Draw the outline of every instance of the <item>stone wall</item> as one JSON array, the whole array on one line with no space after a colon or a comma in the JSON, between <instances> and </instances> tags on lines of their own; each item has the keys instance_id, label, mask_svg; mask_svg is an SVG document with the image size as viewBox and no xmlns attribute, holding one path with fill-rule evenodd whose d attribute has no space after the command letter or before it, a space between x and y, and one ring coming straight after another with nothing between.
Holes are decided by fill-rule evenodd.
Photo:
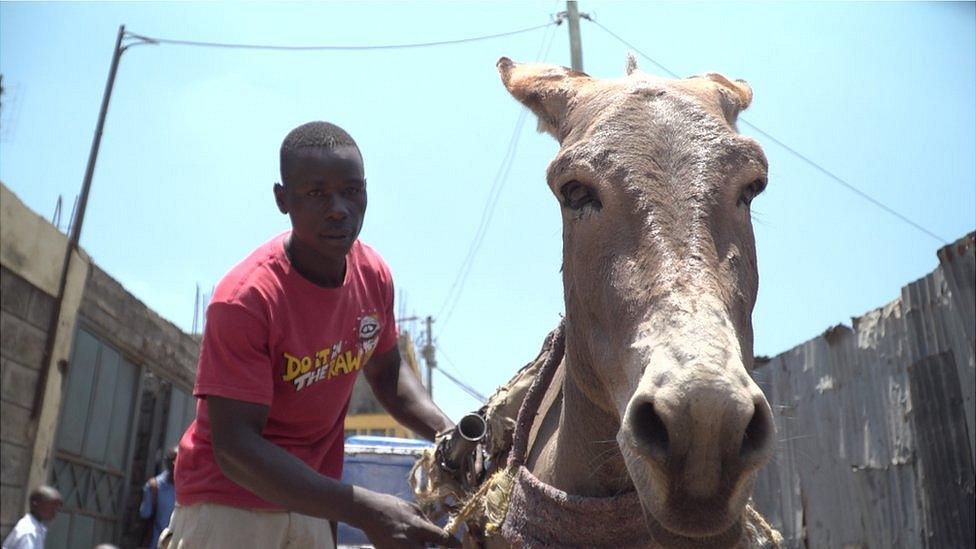
<instances>
[{"instance_id":1,"label":"stone wall","mask_svg":"<svg viewBox=\"0 0 976 549\"><path fill-rule=\"evenodd\" d=\"M97 266L93 264L83 297L79 313L81 319L98 337L118 348L135 363L146 365L151 372L174 383L186 391L191 391L194 382L199 345L196 339L153 311Z\"/></svg>"}]
</instances>

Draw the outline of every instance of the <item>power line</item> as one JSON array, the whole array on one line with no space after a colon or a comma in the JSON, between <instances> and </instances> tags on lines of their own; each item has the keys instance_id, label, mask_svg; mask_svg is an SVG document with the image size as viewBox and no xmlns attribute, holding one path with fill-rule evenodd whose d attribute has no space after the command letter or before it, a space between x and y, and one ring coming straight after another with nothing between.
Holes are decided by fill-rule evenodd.
<instances>
[{"instance_id":1,"label":"power line","mask_svg":"<svg viewBox=\"0 0 976 549\"><path fill-rule=\"evenodd\" d=\"M945 239L900 213L839 177L791 147L745 119L740 119L739 121L766 137L808 164L829 178L883 210L922 232L946 245L950 243Z\"/></svg>"},{"instance_id":2,"label":"power line","mask_svg":"<svg viewBox=\"0 0 976 549\"><path fill-rule=\"evenodd\" d=\"M673 71L669 69L641 51L635 46L612 31L591 17L585 17L585 19L596 25L622 43L642 56L656 66L674 78L681 78Z\"/></svg>"},{"instance_id":3,"label":"power line","mask_svg":"<svg viewBox=\"0 0 976 549\"><path fill-rule=\"evenodd\" d=\"M460 369L453 361L444 351L442 347L437 346L437 350L443 357L456 374L456 379L462 382L469 388L477 392L468 382L462 379L463 375Z\"/></svg>"},{"instance_id":4,"label":"power line","mask_svg":"<svg viewBox=\"0 0 976 549\"><path fill-rule=\"evenodd\" d=\"M491 187L482 212L478 227L463 261L445 299L438 314L441 326L440 330L443 334L447 322L451 317L459 301L468 276L471 270L478 252L483 242L499 199L514 161L515 154L525 121L530 110L524 106L521 111L504 156ZM548 38L544 37L536 58L543 61L547 58L554 40L555 32L551 31ZM563 19L556 18L557 26Z\"/></svg>"},{"instance_id":5,"label":"power line","mask_svg":"<svg viewBox=\"0 0 976 549\"><path fill-rule=\"evenodd\" d=\"M524 106L520 113L514 130L490 191L482 212L481 220L464 259L441 309L441 313L448 312L437 315L442 318L441 325L442 333L460 298L465 284L490 223L498 200L506 182L508 174L513 163L515 152L527 115L528 109Z\"/></svg>"},{"instance_id":6,"label":"power line","mask_svg":"<svg viewBox=\"0 0 976 549\"><path fill-rule=\"evenodd\" d=\"M138 39L151 44L164 44L184 46L235 49L265 50L276 51L362 51L419 48L459 44L511 36L541 29L560 24L562 20L554 19L548 23L505 32L459 39L417 43L413 43L378 45L280 45L237 43L227 43L152 37L126 31L126 36Z\"/></svg>"},{"instance_id":7,"label":"power line","mask_svg":"<svg viewBox=\"0 0 976 549\"><path fill-rule=\"evenodd\" d=\"M487 398L478 391L457 377L453 376L445 371L442 367L437 370L465 392L483 403L487 401ZM443 351L439 346L438 350L448 363L452 365L456 371L458 370L457 366L451 360Z\"/></svg>"},{"instance_id":8,"label":"power line","mask_svg":"<svg viewBox=\"0 0 976 549\"><path fill-rule=\"evenodd\" d=\"M467 394L481 403L487 402L487 398L476 390L468 386L453 376L442 369L436 369L436 371L445 377Z\"/></svg>"},{"instance_id":9,"label":"power line","mask_svg":"<svg viewBox=\"0 0 976 549\"><path fill-rule=\"evenodd\" d=\"M463 374L460 369L450 358L445 352L444 354L443 348L438 345L436 348L438 352L442 355L445 360L447 365L455 372L455 376L460 380L464 381L470 388L470 384L463 380Z\"/></svg>"},{"instance_id":10,"label":"power line","mask_svg":"<svg viewBox=\"0 0 976 549\"><path fill-rule=\"evenodd\" d=\"M947 240L897 211L833 173L805 155L770 134L744 118L739 118L739 122L743 123L806 163L832 180L886 212L943 244L948 244ZM676 73L643 52L631 43L592 18L585 18L674 78L680 78Z\"/></svg>"}]
</instances>

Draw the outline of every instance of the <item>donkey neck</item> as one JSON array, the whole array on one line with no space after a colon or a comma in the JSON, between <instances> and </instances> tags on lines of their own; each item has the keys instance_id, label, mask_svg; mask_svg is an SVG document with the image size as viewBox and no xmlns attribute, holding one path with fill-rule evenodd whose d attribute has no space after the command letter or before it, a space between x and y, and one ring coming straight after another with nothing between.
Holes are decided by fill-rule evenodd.
<instances>
[{"instance_id":1,"label":"donkey neck","mask_svg":"<svg viewBox=\"0 0 976 549\"><path fill-rule=\"evenodd\" d=\"M585 383L598 384L597 378L592 375L593 364L572 343L572 330L567 333L566 353L563 365L567 374L563 377L561 406L555 446L547 480L555 487L575 495L594 497L607 497L634 490L616 440L620 424L619 419L607 410L607 404L595 401L603 387L580 386Z\"/></svg>"}]
</instances>

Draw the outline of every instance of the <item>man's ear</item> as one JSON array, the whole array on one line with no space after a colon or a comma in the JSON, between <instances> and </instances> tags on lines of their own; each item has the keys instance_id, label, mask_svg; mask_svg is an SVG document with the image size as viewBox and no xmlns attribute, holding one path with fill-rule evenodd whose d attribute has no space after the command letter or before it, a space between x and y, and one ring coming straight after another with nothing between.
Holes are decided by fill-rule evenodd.
<instances>
[{"instance_id":1,"label":"man's ear","mask_svg":"<svg viewBox=\"0 0 976 549\"><path fill-rule=\"evenodd\" d=\"M273 192L277 206L279 210L282 214L287 214L289 213L286 201L286 190L281 183L275 183L273 187Z\"/></svg>"},{"instance_id":2,"label":"man's ear","mask_svg":"<svg viewBox=\"0 0 976 549\"><path fill-rule=\"evenodd\" d=\"M578 87L593 80L584 73L553 65L516 63L506 57L502 57L496 65L504 85L514 97L533 111L538 118L540 131L546 131L560 141L565 137L562 123L577 93Z\"/></svg>"}]
</instances>

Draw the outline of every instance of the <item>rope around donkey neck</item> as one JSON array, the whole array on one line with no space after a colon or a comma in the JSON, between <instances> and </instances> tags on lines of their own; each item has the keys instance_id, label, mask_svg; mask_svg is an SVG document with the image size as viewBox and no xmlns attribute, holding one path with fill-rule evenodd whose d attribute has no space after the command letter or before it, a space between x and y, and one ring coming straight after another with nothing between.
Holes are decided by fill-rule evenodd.
<instances>
[{"instance_id":1,"label":"rope around donkey neck","mask_svg":"<svg viewBox=\"0 0 976 549\"><path fill-rule=\"evenodd\" d=\"M561 320L560 324L549 335L545 347L551 347L549 354L531 385L519 410L513 438L513 444L505 467L497 471L485 482L478 489L451 518L444 529L450 534L454 536L462 524L482 512L489 514L489 524L500 524L504 517L504 513L514 476L513 472L525 462L529 434L538 407L564 355L565 349L565 320Z\"/></svg>"},{"instance_id":2,"label":"rope around donkey neck","mask_svg":"<svg viewBox=\"0 0 976 549\"><path fill-rule=\"evenodd\" d=\"M528 443L532 425L541 402L565 354L565 321L564 318L550 336L552 351L539 371L537 377L530 387L520 408L513 437L513 446L508 458L508 468L515 468L524 464L527 457Z\"/></svg>"}]
</instances>

